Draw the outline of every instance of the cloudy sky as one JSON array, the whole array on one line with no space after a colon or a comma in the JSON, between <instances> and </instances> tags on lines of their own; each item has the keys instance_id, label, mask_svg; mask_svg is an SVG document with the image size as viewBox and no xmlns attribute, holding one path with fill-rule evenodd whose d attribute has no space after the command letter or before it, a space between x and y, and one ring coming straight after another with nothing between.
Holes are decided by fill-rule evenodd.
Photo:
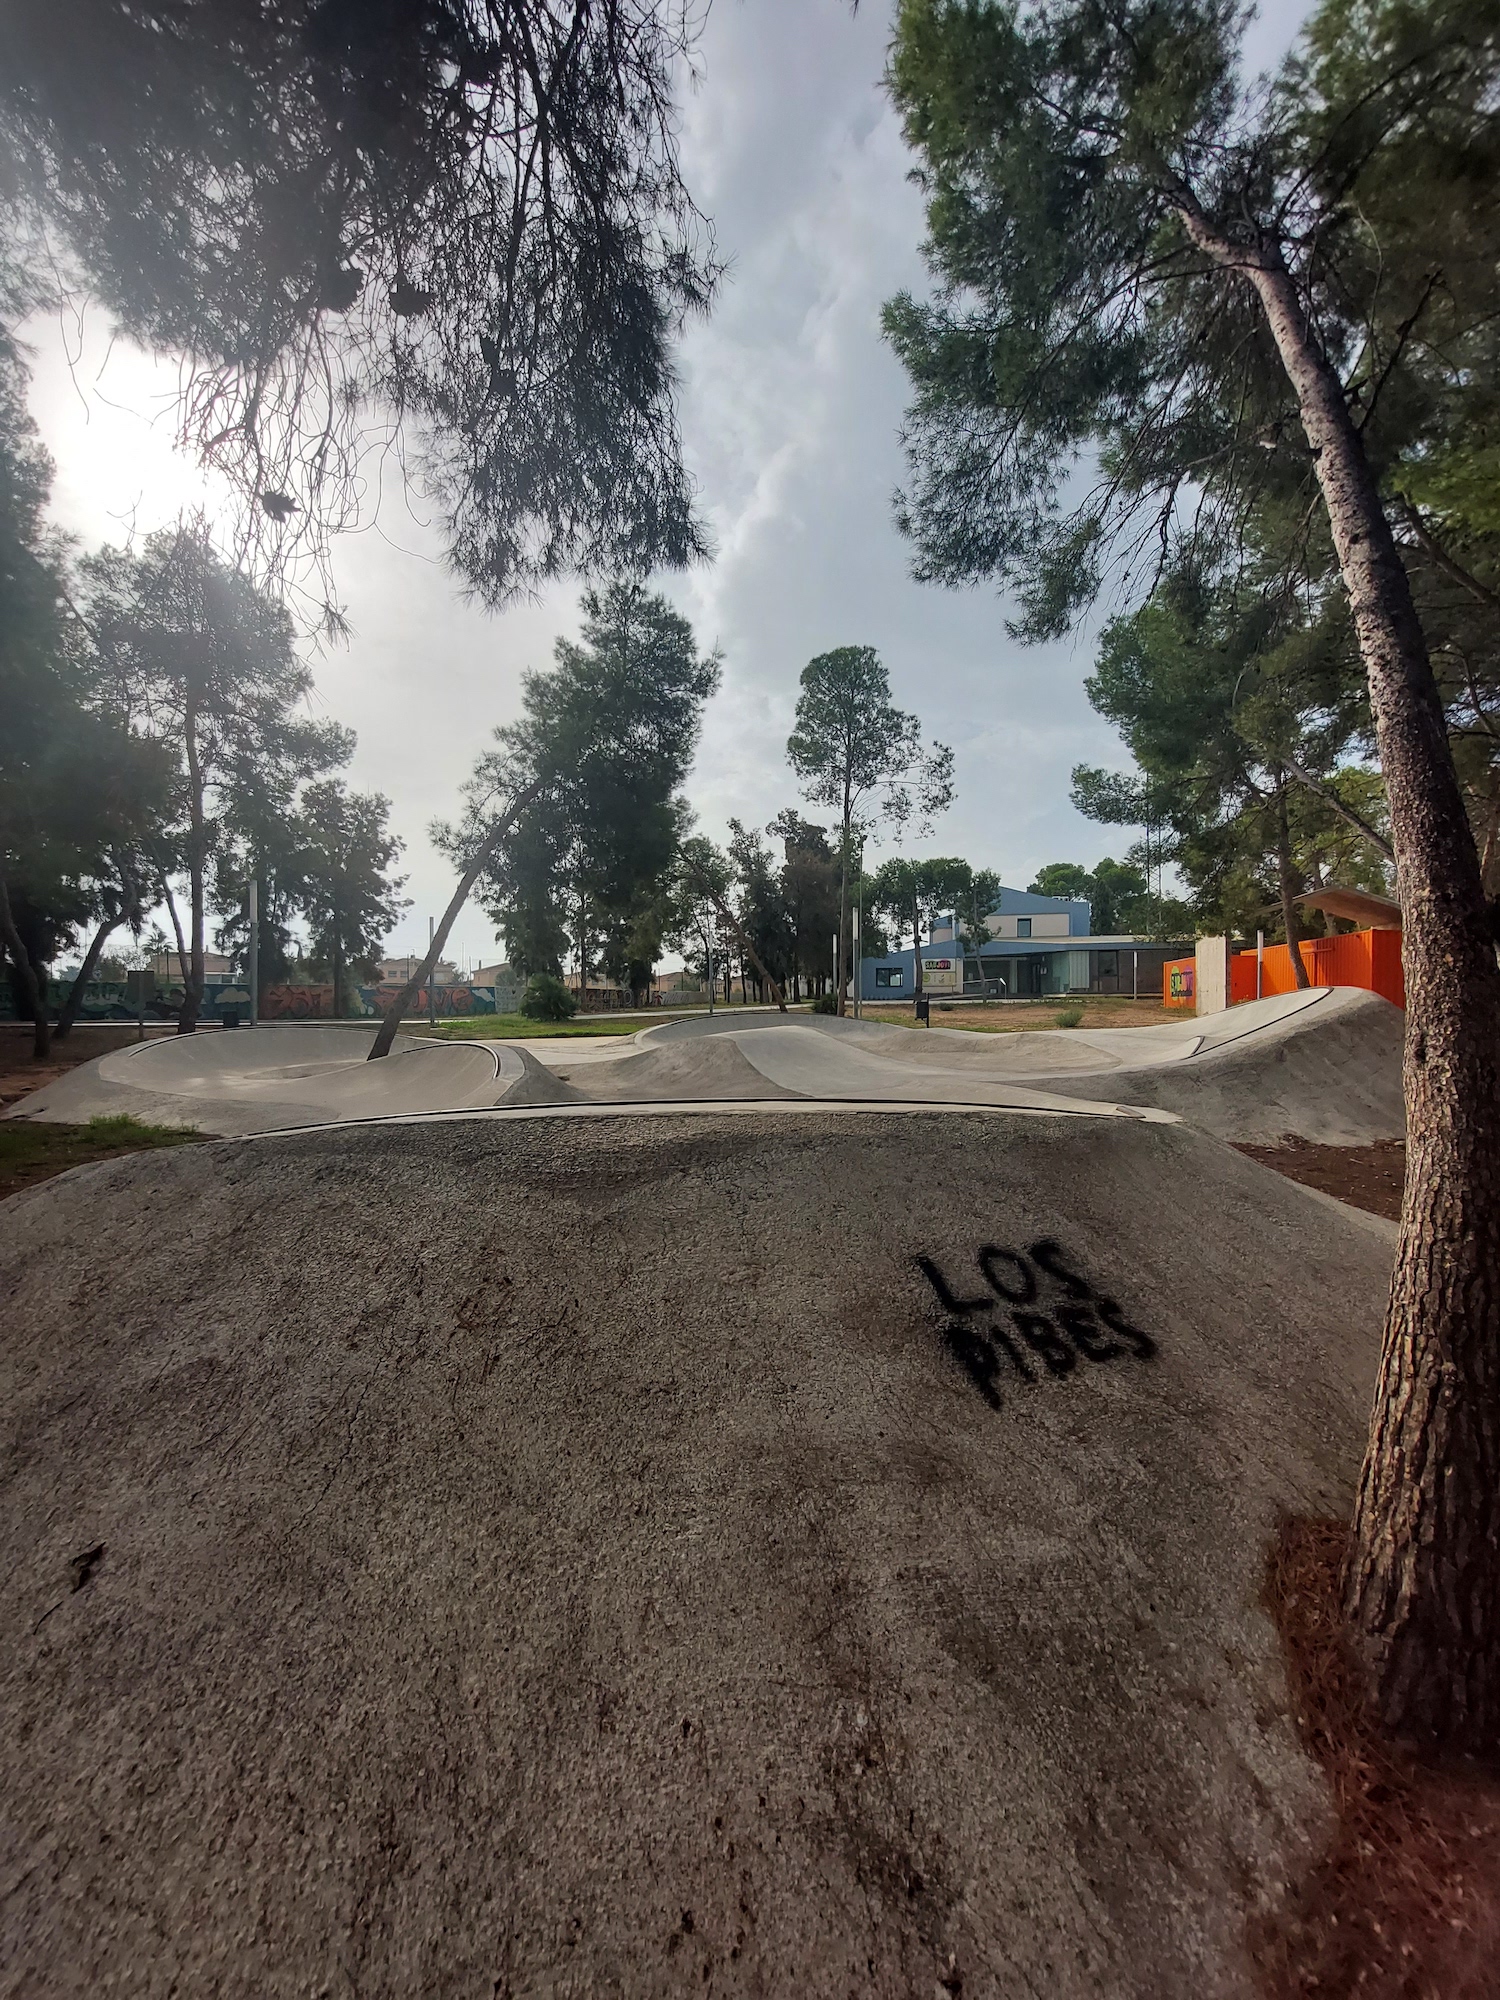
<instances>
[{"instance_id":1,"label":"cloudy sky","mask_svg":"<svg viewBox=\"0 0 1500 2000\"><path fill-rule=\"evenodd\" d=\"M1122 749L1082 692L1091 657L1087 634L1064 645L1023 649L1005 635L1005 605L989 590L954 592L915 584L891 517L891 492L903 473L897 433L905 398L902 373L878 334L880 304L899 288L922 288L922 212L896 118L881 88L890 14L869 0L853 16L841 0L714 0L700 52L701 83L683 99L683 162L731 268L713 319L692 329L682 355L686 448L718 554L710 566L659 582L725 658L724 689L710 706L689 793L704 830L719 838L729 816L762 825L798 795L784 756L801 666L832 645L871 643L887 662L897 699L956 752L957 799L924 851L961 854L1023 887L1047 860L1096 861L1121 835L1083 820L1068 804L1069 772L1078 761L1125 765ZM451 891L452 873L425 836L430 818L447 814L488 730L516 714L522 670L547 664L555 636L576 630L576 591L559 587L542 602L490 616L457 597L431 524L398 493L388 493L375 524L336 548L335 582L354 626L349 646L315 657L319 706L358 733L351 781L390 796L413 904L391 950L421 945ZM171 452L171 366L120 346L99 313L33 326L34 412L58 466L55 514L89 544L151 529L201 495L196 472ZM1252 70L1276 60L1306 9L1299 0L1271 0L1245 45ZM449 953L474 963L496 955L487 920L473 908L460 919Z\"/></svg>"}]
</instances>

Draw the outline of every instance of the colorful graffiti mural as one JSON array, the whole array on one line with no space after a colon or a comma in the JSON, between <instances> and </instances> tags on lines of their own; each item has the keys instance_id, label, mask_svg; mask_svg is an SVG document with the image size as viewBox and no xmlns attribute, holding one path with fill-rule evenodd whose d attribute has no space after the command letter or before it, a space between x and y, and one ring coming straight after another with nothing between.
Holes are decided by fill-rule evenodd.
<instances>
[{"instance_id":1,"label":"colorful graffiti mural","mask_svg":"<svg viewBox=\"0 0 1500 2000\"><path fill-rule=\"evenodd\" d=\"M332 984L273 984L262 989L259 1016L263 1022L335 1019ZM515 1006L516 997L494 987L458 983L435 986L433 1016L437 1020L492 1014ZM136 1011L123 982L98 981L86 987L78 1019L86 1021L135 1020ZM248 987L232 980L207 980L199 1016L206 1025L216 1024L232 1012L247 1023L251 1011ZM344 1018L380 1019L404 989L399 983L359 987L348 994ZM185 990L180 982L159 985L144 1009L148 1020L162 1022L176 1019L185 1001ZM47 998L54 1017L67 999L69 984L63 980L52 980ZM0 1020L17 1018L10 982L0 979ZM422 988L408 1010L410 1017L423 1020L428 1014L428 992Z\"/></svg>"}]
</instances>

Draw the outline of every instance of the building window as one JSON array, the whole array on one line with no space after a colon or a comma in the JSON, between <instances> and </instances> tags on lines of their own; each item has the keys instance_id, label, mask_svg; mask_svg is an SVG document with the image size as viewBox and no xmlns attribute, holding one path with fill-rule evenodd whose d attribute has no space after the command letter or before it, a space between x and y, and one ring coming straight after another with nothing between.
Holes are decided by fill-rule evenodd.
<instances>
[{"instance_id":1,"label":"building window","mask_svg":"<svg viewBox=\"0 0 1500 2000\"><path fill-rule=\"evenodd\" d=\"M877 988L899 989L904 987L904 970L899 967L877 967L875 971L875 983Z\"/></svg>"},{"instance_id":2,"label":"building window","mask_svg":"<svg viewBox=\"0 0 1500 2000\"><path fill-rule=\"evenodd\" d=\"M1098 973L1100 977L1118 977L1118 953L1114 951L1105 951L1098 954Z\"/></svg>"},{"instance_id":3,"label":"building window","mask_svg":"<svg viewBox=\"0 0 1500 2000\"><path fill-rule=\"evenodd\" d=\"M1021 939L1030 939L1032 935L1032 920L1028 917L1017 918L1017 937Z\"/></svg>"}]
</instances>

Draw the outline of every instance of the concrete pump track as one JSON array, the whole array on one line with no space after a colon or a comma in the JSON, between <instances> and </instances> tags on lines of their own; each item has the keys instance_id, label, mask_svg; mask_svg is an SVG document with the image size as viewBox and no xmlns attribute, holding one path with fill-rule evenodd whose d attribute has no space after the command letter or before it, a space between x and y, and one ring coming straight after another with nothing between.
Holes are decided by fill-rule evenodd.
<instances>
[{"instance_id":1,"label":"concrete pump track","mask_svg":"<svg viewBox=\"0 0 1500 2000\"><path fill-rule=\"evenodd\" d=\"M1347 1509L1363 1440L1394 1231L1247 1160L1224 1139L1363 1140L1400 1134L1399 1013L1340 989L1145 1030L987 1036L755 1015L544 1045L403 1042L388 1063L363 1063L369 1030L291 1026L142 1044L71 1072L19 1115L169 1117L227 1137L81 1168L0 1205L7 1433L0 1512L0 1991L6 1994L657 1995L1248 1996L1247 1927L1319 1848L1331 1808L1300 1741L1258 1586L1279 1518Z\"/></svg>"}]
</instances>

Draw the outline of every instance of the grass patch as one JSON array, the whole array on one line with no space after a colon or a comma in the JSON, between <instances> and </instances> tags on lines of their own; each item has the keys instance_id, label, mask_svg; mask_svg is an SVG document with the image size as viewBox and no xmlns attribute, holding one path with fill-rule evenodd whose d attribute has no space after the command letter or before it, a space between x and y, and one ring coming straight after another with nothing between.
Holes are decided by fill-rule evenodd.
<instances>
[{"instance_id":1,"label":"grass patch","mask_svg":"<svg viewBox=\"0 0 1500 2000\"><path fill-rule=\"evenodd\" d=\"M683 1015L663 1011L648 1018L640 1017L623 1020L604 1015L576 1017L569 1021L553 1022L537 1021L518 1013L479 1015L441 1022L430 1030L420 1023L403 1024L403 1032L424 1032L437 1038L454 1039L525 1039L564 1036L625 1036Z\"/></svg>"},{"instance_id":2,"label":"grass patch","mask_svg":"<svg viewBox=\"0 0 1500 2000\"><path fill-rule=\"evenodd\" d=\"M1058 1028L1071 1029L1079 1027L1084 1019L1084 1010L1082 1006L1072 1005L1059 1010L1055 1017L1055 1023Z\"/></svg>"},{"instance_id":3,"label":"grass patch","mask_svg":"<svg viewBox=\"0 0 1500 2000\"><path fill-rule=\"evenodd\" d=\"M176 1146L197 1141L202 1136L194 1130L141 1123L126 1115L96 1117L85 1124L42 1123L13 1119L0 1122L0 1199L76 1166L137 1151Z\"/></svg>"}]
</instances>

